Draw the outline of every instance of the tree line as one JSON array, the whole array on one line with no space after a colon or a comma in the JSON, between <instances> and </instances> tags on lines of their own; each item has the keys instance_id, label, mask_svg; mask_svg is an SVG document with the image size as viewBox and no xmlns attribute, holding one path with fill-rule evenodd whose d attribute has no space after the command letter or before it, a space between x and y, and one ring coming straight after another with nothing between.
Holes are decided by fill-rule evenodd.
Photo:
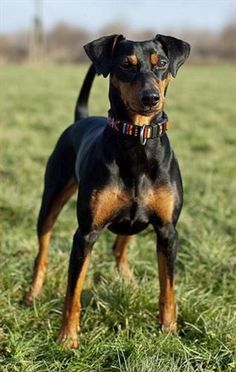
<instances>
[{"instance_id":1,"label":"tree line","mask_svg":"<svg viewBox=\"0 0 236 372\"><path fill-rule=\"evenodd\" d=\"M124 33L126 37L135 40L143 40L152 38L157 31L151 30L145 30L139 31L131 30L124 24L114 23L105 27L95 34L83 29L64 23L60 23L55 25L52 29L45 31L41 30L38 34L36 29L7 34L0 34L0 63L14 63L45 62L62 64L69 63L82 63L88 61L82 46L89 41L102 35L106 35L116 33ZM192 47L190 62L195 63L201 63L236 62L236 23L231 23L219 32L213 32L209 30L165 30L163 33L182 38L190 43Z\"/></svg>"}]
</instances>

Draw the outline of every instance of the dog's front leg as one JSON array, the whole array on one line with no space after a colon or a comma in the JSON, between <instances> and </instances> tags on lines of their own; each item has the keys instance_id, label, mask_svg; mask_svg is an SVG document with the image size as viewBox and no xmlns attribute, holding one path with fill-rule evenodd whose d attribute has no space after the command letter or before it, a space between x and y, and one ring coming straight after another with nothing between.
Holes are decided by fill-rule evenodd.
<instances>
[{"instance_id":1,"label":"dog's front leg","mask_svg":"<svg viewBox=\"0 0 236 372\"><path fill-rule=\"evenodd\" d=\"M88 268L92 247L98 237L98 233L93 232L83 236L78 228L74 236L69 266L67 290L63 315L63 322L58 341L64 344L65 348L78 348L77 332L79 331L79 321L81 306L80 298L86 273Z\"/></svg>"},{"instance_id":2,"label":"dog's front leg","mask_svg":"<svg viewBox=\"0 0 236 372\"><path fill-rule=\"evenodd\" d=\"M156 229L157 235L157 254L158 260L159 278L160 286L159 309L159 319L161 327L164 332L176 332L177 327L176 320L176 305L175 300L174 281L174 277L175 263L178 245L178 235L176 229L172 223L168 223Z\"/></svg>"}]
</instances>

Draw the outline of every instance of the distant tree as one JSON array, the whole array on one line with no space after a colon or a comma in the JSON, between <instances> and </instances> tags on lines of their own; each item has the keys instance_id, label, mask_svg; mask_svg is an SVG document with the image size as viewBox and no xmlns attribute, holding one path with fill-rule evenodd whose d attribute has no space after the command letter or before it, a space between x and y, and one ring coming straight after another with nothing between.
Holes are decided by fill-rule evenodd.
<instances>
[{"instance_id":1,"label":"distant tree","mask_svg":"<svg viewBox=\"0 0 236 372\"><path fill-rule=\"evenodd\" d=\"M236 62L236 22L233 24L228 25L223 31L222 30L220 41L220 53L223 58Z\"/></svg>"},{"instance_id":2,"label":"distant tree","mask_svg":"<svg viewBox=\"0 0 236 372\"><path fill-rule=\"evenodd\" d=\"M44 47L46 51L47 60L56 63L70 63L89 62L82 46L93 39L103 35L107 35L116 33L122 34L127 38L137 40L141 40L152 39L159 30L146 29L142 30L137 30L133 29L127 24L120 22L112 22L95 34L83 29L63 23L59 23L50 30L44 32ZM196 63L220 63L225 61L232 62L236 62L236 22L233 22L228 25L220 32L214 32L207 29L203 30L195 30L191 29L181 30L171 29L162 31L162 33L171 35L188 41L192 47L189 61ZM20 63L27 62L31 53L32 32L28 31L21 31L13 34L0 35L0 63L8 63L6 62Z\"/></svg>"},{"instance_id":3,"label":"distant tree","mask_svg":"<svg viewBox=\"0 0 236 372\"><path fill-rule=\"evenodd\" d=\"M48 32L47 37L47 47L49 55L53 61L60 63L72 62L73 63L81 61L88 61L82 47L89 39L89 35L87 31L69 25L65 23L59 23Z\"/></svg>"},{"instance_id":4,"label":"distant tree","mask_svg":"<svg viewBox=\"0 0 236 372\"><path fill-rule=\"evenodd\" d=\"M44 61L45 59L45 36L43 20L43 0L34 0L35 12L32 22L32 26L30 32L29 52L29 56L30 62L36 63L40 63Z\"/></svg>"},{"instance_id":5,"label":"distant tree","mask_svg":"<svg viewBox=\"0 0 236 372\"><path fill-rule=\"evenodd\" d=\"M28 44L29 46L29 36L28 32L24 31L16 33L15 33L8 35L0 35L0 62L3 63L9 63L7 62L16 63L22 63L26 61L28 57L29 53Z\"/></svg>"}]
</instances>

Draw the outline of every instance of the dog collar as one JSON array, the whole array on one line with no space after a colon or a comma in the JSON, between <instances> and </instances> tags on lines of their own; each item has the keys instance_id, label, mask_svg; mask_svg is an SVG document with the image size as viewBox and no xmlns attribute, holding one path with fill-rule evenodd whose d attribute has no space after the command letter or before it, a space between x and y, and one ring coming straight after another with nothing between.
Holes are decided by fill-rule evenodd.
<instances>
[{"instance_id":1,"label":"dog collar","mask_svg":"<svg viewBox=\"0 0 236 372\"><path fill-rule=\"evenodd\" d=\"M145 145L148 139L152 139L160 137L167 131L169 127L169 123L167 115L163 112L162 117L156 122L154 122L149 125L143 125L141 126L132 124L128 122L123 121L114 119L111 115L109 115L107 121L108 125L112 127L115 131L123 135L131 136L135 137L139 137L142 145Z\"/></svg>"}]
</instances>

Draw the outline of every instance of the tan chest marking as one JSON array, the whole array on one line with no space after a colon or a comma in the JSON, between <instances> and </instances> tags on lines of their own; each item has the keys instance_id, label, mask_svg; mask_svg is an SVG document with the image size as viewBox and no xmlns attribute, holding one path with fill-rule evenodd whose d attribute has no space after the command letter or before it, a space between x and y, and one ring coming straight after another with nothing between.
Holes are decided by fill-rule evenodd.
<instances>
[{"instance_id":1,"label":"tan chest marking","mask_svg":"<svg viewBox=\"0 0 236 372\"><path fill-rule=\"evenodd\" d=\"M122 190L117 186L111 186L99 191L95 190L93 193L91 203L93 222L93 226L100 226L106 224L112 216L116 212L127 205L130 201L130 197L128 193Z\"/></svg>"},{"instance_id":2,"label":"tan chest marking","mask_svg":"<svg viewBox=\"0 0 236 372\"><path fill-rule=\"evenodd\" d=\"M161 186L161 187L149 191L145 197L144 200L145 205L152 210L156 211L155 212L163 222L163 223L167 223L171 222L174 208L175 199L175 195L174 191L171 187L167 186Z\"/></svg>"}]
</instances>

